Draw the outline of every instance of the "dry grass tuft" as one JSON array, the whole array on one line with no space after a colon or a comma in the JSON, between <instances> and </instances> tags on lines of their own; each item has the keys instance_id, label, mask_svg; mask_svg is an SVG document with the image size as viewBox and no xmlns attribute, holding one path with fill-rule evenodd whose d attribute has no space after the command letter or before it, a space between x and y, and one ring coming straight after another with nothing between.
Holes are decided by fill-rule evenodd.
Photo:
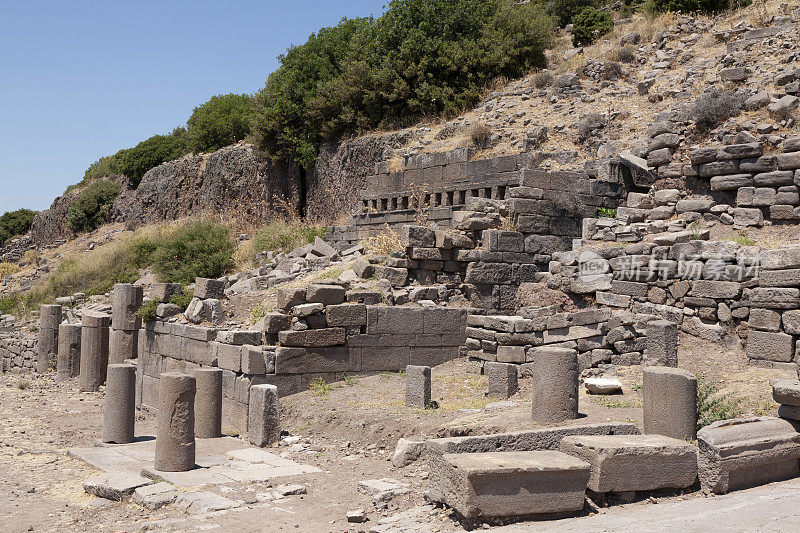
<instances>
[{"instance_id":1,"label":"dry grass tuft","mask_svg":"<svg viewBox=\"0 0 800 533\"><path fill-rule=\"evenodd\" d=\"M403 249L399 233L390 228L387 223L386 227L373 237L368 237L361 242L368 254L381 255L389 255L394 252L402 251Z\"/></svg>"}]
</instances>

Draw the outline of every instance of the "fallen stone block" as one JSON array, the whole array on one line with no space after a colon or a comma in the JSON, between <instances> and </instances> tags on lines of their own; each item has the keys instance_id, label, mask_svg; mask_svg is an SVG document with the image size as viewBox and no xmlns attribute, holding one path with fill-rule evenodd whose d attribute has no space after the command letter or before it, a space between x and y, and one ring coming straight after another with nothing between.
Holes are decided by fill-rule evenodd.
<instances>
[{"instance_id":1,"label":"fallen stone block","mask_svg":"<svg viewBox=\"0 0 800 533\"><path fill-rule=\"evenodd\" d=\"M443 469L434 473L440 476L444 489L444 502L468 519L536 515L575 512L583 509L586 486L589 476L589 464L573 457L556 451L530 451L526 452L512 452L449 454L443 455Z\"/></svg>"},{"instance_id":2,"label":"fallen stone block","mask_svg":"<svg viewBox=\"0 0 800 533\"><path fill-rule=\"evenodd\" d=\"M423 441L414 441L403 438L400 438L397 443L395 451L392 457L392 465L398 468L402 468L416 461L422 455L426 448L426 443Z\"/></svg>"},{"instance_id":3,"label":"fallen stone block","mask_svg":"<svg viewBox=\"0 0 800 533\"><path fill-rule=\"evenodd\" d=\"M588 378L584 381L584 385L588 393L602 395L617 394L622 392L622 387L621 383L618 379L608 378Z\"/></svg>"},{"instance_id":4,"label":"fallen stone block","mask_svg":"<svg viewBox=\"0 0 800 533\"><path fill-rule=\"evenodd\" d=\"M777 379L775 380L771 380L771 385L773 389L773 399L780 404L794 406L800 406L800 380L782 379Z\"/></svg>"},{"instance_id":5,"label":"fallen stone block","mask_svg":"<svg viewBox=\"0 0 800 533\"><path fill-rule=\"evenodd\" d=\"M688 487L694 483L697 476L697 461L696 448L688 442L659 435L625 435L621 436L570 436L562 439L559 450L587 462L591 465L588 488L597 493L647 491L670 488L677 489Z\"/></svg>"},{"instance_id":6,"label":"fallen stone block","mask_svg":"<svg viewBox=\"0 0 800 533\"><path fill-rule=\"evenodd\" d=\"M241 506L242 501L232 500L208 491L194 492L181 494L175 501L175 507L191 515L203 514L218 511L227 510Z\"/></svg>"},{"instance_id":7,"label":"fallen stone block","mask_svg":"<svg viewBox=\"0 0 800 533\"><path fill-rule=\"evenodd\" d=\"M178 491L173 485L163 482L140 487L135 490L132 497L133 502L150 510L155 510L172 503L178 495Z\"/></svg>"},{"instance_id":8,"label":"fallen stone block","mask_svg":"<svg viewBox=\"0 0 800 533\"><path fill-rule=\"evenodd\" d=\"M800 435L793 424L785 420L771 417L756 417L750 418L719 421L703 428L697 434L699 453L699 478L703 489L718 494L796 477L798 473L798 459L800 459Z\"/></svg>"},{"instance_id":9,"label":"fallen stone block","mask_svg":"<svg viewBox=\"0 0 800 533\"><path fill-rule=\"evenodd\" d=\"M90 478L83 483L84 492L103 498L116 501L122 501L129 497L137 488L153 484L152 480L135 474L125 473L106 473Z\"/></svg>"}]
</instances>

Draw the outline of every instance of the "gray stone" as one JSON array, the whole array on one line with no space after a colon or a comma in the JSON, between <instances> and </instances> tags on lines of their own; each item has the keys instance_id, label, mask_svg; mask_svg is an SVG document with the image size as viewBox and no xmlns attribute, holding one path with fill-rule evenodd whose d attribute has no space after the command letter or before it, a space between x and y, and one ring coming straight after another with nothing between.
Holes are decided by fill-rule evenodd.
<instances>
[{"instance_id":1,"label":"gray stone","mask_svg":"<svg viewBox=\"0 0 800 533\"><path fill-rule=\"evenodd\" d=\"M81 336L81 326L78 324L65 324L59 325L58 344L57 367L57 379L60 381L68 380L79 376L80 370Z\"/></svg>"},{"instance_id":2,"label":"gray stone","mask_svg":"<svg viewBox=\"0 0 800 533\"><path fill-rule=\"evenodd\" d=\"M768 105L768 112L781 118L789 118L789 114L800 105L800 100L798 97L790 95L786 95Z\"/></svg>"},{"instance_id":3,"label":"gray stone","mask_svg":"<svg viewBox=\"0 0 800 533\"><path fill-rule=\"evenodd\" d=\"M446 454L442 458L442 470L435 472L441 475L441 484L443 488L443 503L453 508L468 519L483 517L507 517L580 511L584 504L584 494L589 476L589 465L585 462L556 451L529 451L525 452L509 452Z\"/></svg>"},{"instance_id":4,"label":"gray stone","mask_svg":"<svg viewBox=\"0 0 800 533\"><path fill-rule=\"evenodd\" d=\"M663 489L679 489L689 487L694 484L697 476L697 459L695 446L688 442L659 435L622 435L618 436L567 436L561 442L559 450L591 464L588 488L597 493L640 491L649 491Z\"/></svg>"},{"instance_id":5,"label":"gray stone","mask_svg":"<svg viewBox=\"0 0 800 533\"><path fill-rule=\"evenodd\" d=\"M225 297L224 292L225 286L224 282L216 279L200 278L195 278L194 296L200 299L221 299Z\"/></svg>"},{"instance_id":6,"label":"gray stone","mask_svg":"<svg viewBox=\"0 0 800 533\"><path fill-rule=\"evenodd\" d=\"M800 381L791 379L776 379L770 381L773 391L773 399L780 404L795 406L800 406Z\"/></svg>"},{"instance_id":7,"label":"gray stone","mask_svg":"<svg viewBox=\"0 0 800 533\"><path fill-rule=\"evenodd\" d=\"M584 385L588 393L591 394L606 395L622 393L622 385L620 381L614 378L597 377L595 378L586 378L584 381Z\"/></svg>"},{"instance_id":8,"label":"gray stone","mask_svg":"<svg viewBox=\"0 0 800 533\"><path fill-rule=\"evenodd\" d=\"M702 489L719 494L798 476L798 459L800 459L800 435L790 422L772 417L750 418L719 421L703 428L697 434L699 453L699 477Z\"/></svg>"},{"instance_id":9,"label":"gray stone","mask_svg":"<svg viewBox=\"0 0 800 533\"><path fill-rule=\"evenodd\" d=\"M643 371L643 421L644 433L661 435L687 441L695 440L697 416L696 410L697 392L697 379L693 374L685 370L667 367L645 367Z\"/></svg>"},{"instance_id":10,"label":"gray stone","mask_svg":"<svg viewBox=\"0 0 800 533\"><path fill-rule=\"evenodd\" d=\"M518 382L518 378L517 365L501 362L487 362L484 367L484 371L487 377L488 383L488 392L489 396L502 399L507 399L514 395L519 389ZM524 347L519 347L523 349L524 356Z\"/></svg>"},{"instance_id":11,"label":"gray stone","mask_svg":"<svg viewBox=\"0 0 800 533\"><path fill-rule=\"evenodd\" d=\"M765 360L779 362L790 362L794 360L794 342L792 336L784 333L777 333L753 330L748 333L746 350L748 358L758 360Z\"/></svg>"},{"instance_id":12,"label":"gray stone","mask_svg":"<svg viewBox=\"0 0 800 533\"><path fill-rule=\"evenodd\" d=\"M155 459L154 468L159 471L170 472L179 472L193 470L195 463L195 448L194 405L196 389L196 383L194 377L177 373L162 373L159 379L160 396L157 417L157 428L155 448Z\"/></svg>"},{"instance_id":13,"label":"gray stone","mask_svg":"<svg viewBox=\"0 0 800 533\"><path fill-rule=\"evenodd\" d=\"M773 310L755 308L750 311L748 322L748 327L754 329L773 332L776 332L780 331L781 323L781 314Z\"/></svg>"},{"instance_id":14,"label":"gray stone","mask_svg":"<svg viewBox=\"0 0 800 533\"><path fill-rule=\"evenodd\" d=\"M36 372L41 373L45 373L49 369L52 359L57 361L59 326L62 320L62 307L59 305L42 305L39 310L40 312L40 319L37 344L36 361Z\"/></svg>"},{"instance_id":15,"label":"gray stone","mask_svg":"<svg viewBox=\"0 0 800 533\"><path fill-rule=\"evenodd\" d=\"M577 353L574 349L551 347L542 347L536 351L533 363L533 375L532 416L534 421L540 424L548 424L557 423L577 418L578 414L578 370Z\"/></svg>"},{"instance_id":16,"label":"gray stone","mask_svg":"<svg viewBox=\"0 0 800 533\"><path fill-rule=\"evenodd\" d=\"M135 409L136 367L131 364L109 364L107 371L107 379L104 404L103 408L104 418L102 433L102 441L106 443L126 444L134 441L134 427L136 415Z\"/></svg>"},{"instance_id":17,"label":"gray stone","mask_svg":"<svg viewBox=\"0 0 800 533\"><path fill-rule=\"evenodd\" d=\"M130 331L137 330L141 327L141 318L137 317L137 312L142 304L143 298L143 287L139 285L127 284L115 284L113 290L112 328L118 330Z\"/></svg>"},{"instance_id":18,"label":"gray stone","mask_svg":"<svg viewBox=\"0 0 800 533\"><path fill-rule=\"evenodd\" d=\"M221 436L222 418L222 378L223 370L219 368L201 368L193 370L196 383L196 391L194 407L195 429L195 436L199 438L217 438Z\"/></svg>"},{"instance_id":19,"label":"gray stone","mask_svg":"<svg viewBox=\"0 0 800 533\"><path fill-rule=\"evenodd\" d=\"M248 437L251 444L261 447L270 445L280 440L280 422L279 393L277 386L264 384L262 385L254 385L250 387L250 393L248 419Z\"/></svg>"},{"instance_id":20,"label":"gray stone","mask_svg":"<svg viewBox=\"0 0 800 533\"><path fill-rule=\"evenodd\" d=\"M104 473L86 480L83 484L84 491L99 497L120 502L128 498L134 491L140 487L151 485L153 481L138 475L124 472L119 472L115 473Z\"/></svg>"},{"instance_id":21,"label":"gray stone","mask_svg":"<svg viewBox=\"0 0 800 533\"><path fill-rule=\"evenodd\" d=\"M734 225L744 227L755 226L759 226L763 225L763 214L760 209L752 208L734 208Z\"/></svg>"},{"instance_id":22,"label":"gray stone","mask_svg":"<svg viewBox=\"0 0 800 533\"><path fill-rule=\"evenodd\" d=\"M168 483L162 482L139 487L133 492L132 501L137 504L150 510L155 510L172 503L178 495L178 490L172 485Z\"/></svg>"},{"instance_id":23,"label":"gray stone","mask_svg":"<svg viewBox=\"0 0 800 533\"><path fill-rule=\"evenodd\" d=\"M426 448L426 444L425 441L414 441L403 438L400 438L397 443L392 459L392 465L398 468L402 468L414 462L422 456Z\"/></svg>"},{"instance_id":24,"label":"gray stone","mask_svg":"<svg viewBox=\"0 0 800 533\"><path fill-rule=\"evenodd\" d=\"M673 322L665 320L656 320L647 323L647 337L644 355L644 363L653 366L678 367L678 332L677 325Z\"/></svg>"},{"instance_id":25,"label":"gray stone","mask_svg":"<svg viewBox=\"0 0 800 533\"><path fill-rule=\"evenodd\" d=\"M232 500L208 491L199 491L180 494L176 499L174 506L188 514L193 515L204 514L212 512L227 510L241 506L242 502L236 500Z\"/></svg>"},{"instance_id":26,"label":"gray stone","mask_svg":"<svg viewBox=\"0 0 800 533\"><path fill-rule=\"evenodd\" d=\"M82 319L80 369L80 390L85 391L97 391L101 385L105 382L109 356L109 330L110 316L100 314L94 315L84 312Z\"/></svg>"},{"instance_id":27,"label":"gray stone","mask_svg":"<svg viewBox=\"0 0 800 533\"><path fill-rule=\"evenodd\" d=\"M326 306L329 305L335 305L343 303L346 297L346 292L343 287L336 285L326 285L310 284L306 290L306 301L310 303L320 303Z\"/></svg>"},{"instance_id":28,"label":"gray stone","mask_svg":"<svg viewBox=\"0 0 800 533\"><path fill-rule=\"evenodd\" d=\"M429 406L431 399L431 371L430 367L425 366L407 365L405 374L406 380L406 385L405 406L418 409L425 409Z\"/></svg>"}]
</instances>

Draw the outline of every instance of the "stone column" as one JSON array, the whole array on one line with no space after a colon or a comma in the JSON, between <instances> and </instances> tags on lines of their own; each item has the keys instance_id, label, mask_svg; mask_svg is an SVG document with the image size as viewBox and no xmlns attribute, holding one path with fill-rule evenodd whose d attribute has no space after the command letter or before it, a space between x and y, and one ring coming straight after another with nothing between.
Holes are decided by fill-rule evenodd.
<instances>
[{"instance_id":1,"label":"stone column","mask_svg":"<svg viewBox=\"0 0 800 533\"><path fill-rule=\"evenodd\" d=\"M532 416L534 421L540 424L547 424L560 423L566 420L576 419L578 415L578 391L579 385L577 351L572 349L553 347L543 347L535 350L534 359L532 369L533 379Z\"/></svg>"},{"instance_id":2,"label":"stone column","mask_svg":"<svg viewBox=\"0 0 800 533\"><path fill-rule=\"evenodd\" d=\"M406 389L405 406L419 409L423 409L427 408L431 400L431 367L423 366L408 365L406 368Z\"/></svg>"},{"instance_id":3,"label":"stone column","mask_svg":"<svg viewBox=\"0 0 800 533\"><path fill-rule=\"evenodd\" d=\"M676 323L666 320L655 320L648 323L647 328L647 337L644 355L644 365L657 366L678 367L678 331Z\"/></svg>"},{"instance_id":4,"label":"stone column","mask_svg":"<svg viewBox=\"0 0 800 533\"><path fill-rule=\"evenodd\" d=\"M157 427L154 468L159 471L172 472L193 470L195 463L194 404L196 389L195 377L177 373L170 372L161 374L159 381L160 393L157 417Z\"/></svg>"},{"instance_id":5,"label":"stone column","mask_svg":"<svg viewBox=\"0 0 800 533\"><path fill-rule=\"evenodd\" d=\"M98 391L101 384L105 384L109 353L109 329L110 319L108 315L85 312L82 318L80 367L80 391Z\"/></svg>"},{"instance_id":6,"label":"stone column","mask_svg":"<svg viewBox=\"0 0 800 533\"><path fill-rule=\"evenodd\" d=\"M57 356L58 348L58 338L59 326L62 320L62 307L59 305L42 305L40 308L40 322L38 336L36 362L35 368L37 373L43 373L47 372L51 360Z\"/></svg>"},{"instance_id":7,"label":"stone column","mask_svg":"<svg viewBox=\"0 0 800 533\"><path fill-rule=\"evenodd\" d=\"M217 438L221 436L222 413L222 368L199 368L194 371L197 389L195 403L195 436L199 438Z\"/></svg>"},{"instance_id":8,"label":"stone column","mask_svg":"<svg viewBox=\"0 0 800 533\"><path fill-rule=\"evenodd\" d=\"M488 362L484 366L488 381L488 390L489 396L497 398L506 399L514 395L518 390L518 378L517 365L508 363Z\"/></svg>"},{"instance_id":9,"label":"stone column","mask_svg":"<svg viewBox=\"0 0 800 533\"><path fill-rule=\"evenodd\" d=\"M77 324L61 324L59 327L57 363L57 379L60 381L68 380L79 376L80 372L81 332L81 325Z\"/></svg>"},{"instance_id":10,"label":"stone column","mask_svg":"<svg viewBox=\"0 0 800 533\"><path fill-rule=\"evenodd\" d=\"M280 413L277 386L263 384L250 387L248 422L248 432L249 442L256 446L262 447L270 445L280 440Z\"/></svg>"},{"instance_id":11,"label":"stone column","mask_svg":"<svg viewBox=\"0 0 800 533\"><path fill-rule=\"evenodd\" d=\"M126 444L134 441L135 406L136 366L129 364L109 364L107 372L107 382L105 391L104 420L102 435L102 441L106 443Z\"/></svg>"},{"instance_id":12,"label":"stone column","mask_svg":"<svg viewBox=\"0 0 800 533\"><path fill-rule=\"evenodd\" d=\"M695 439L697 418L696 406L697 398L697 379L690 371L668 367L650 367L643 369L643 404L644 434L657 434L689 441Z\"/></svg>"},{"instance_id":13,"label":"stone column","mask_svg":"<svg viewBox=\"0 0 800 533\"><path fill-rule=\"evenodd\" d=\"M115 284L113 291L112 323L110 362L116 364L122 363L126 360L137 358L138 332L141 327L141 320L136 314L142 304L143 298L143 288L137 285L129 284Z\"/></svg>"}]
</instances>

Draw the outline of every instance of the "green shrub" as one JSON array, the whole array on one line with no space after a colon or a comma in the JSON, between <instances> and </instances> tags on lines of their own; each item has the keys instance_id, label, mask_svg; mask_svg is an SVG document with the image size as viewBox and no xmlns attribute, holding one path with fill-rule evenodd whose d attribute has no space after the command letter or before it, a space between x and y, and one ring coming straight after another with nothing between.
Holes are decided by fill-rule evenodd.
<instances>
[{"instance_id":1,"label":"green shrub","mask_svg":"<svg viewBox=\"0 0 800 533\"><path fill-rule=\"evenodd\" d=\"M270 223L255 234L253 250L257 253L268 251L289 251L293 249L315 241L316 237L324 237L327 230L326 226L310 225L298 223L288 223L277 221Z\"/></svg>"},{"instance_id":2,"label":"green shrub","mask_svg":"<svg viewBox=\"0 0 800 533\"><path fill-rule=\"evenodd\" d=\"M170 303L177 305L183 312L187 309L193 298L193 292L188 289L184 287L181 291L177 293L170 298Z\"/></svg>"},{"instance_id":3,"label":"green shrub","mask_svg":"<svg viewBox=\"0 0 800 533\"><path fill-rule=\"evenodd\" d=\"M94 230L107 221L107 217L114 201L120 192L120 185L109 181L98 181L92 183L84 189L70 207L67 216L67 227L75 233Z\"/></svg>"},{"instance_id":4,"label":"green shrub","mask_svg":"<svg viewBox=\"0 0 800 533\"><path fill-rule=\"evenodd\" d=\"M601 11L593 7L586 7L575 16L573 18L573 46L585 46L591 44L598 38L612 31L614 26L612 14L606 11Z\"/></svg>"},{"instance_id":5,"label":"green shrub","mask_svg":"<svg viewBox=\"0 0 800 533\"><path fill-rule=\"evenodd\" d=\"M7 297L0 297L0 315L14 314L17 308L18 301L16 297L12 296Z\"/></svg>"},{"instance_id":6,"label":"green shrub","mask_svg":"<svg viewBox=\"0 0 800 533\"><path fill-rule=\"evenodd\" d=\"M692 113L697 129L703 132L709 131L718 126L728 118L737 114L741 108L741 103L733 92L722 92L715 89L700 95L693 106Z\"/></svg>"},{"instance_id":7,"label":"green shrub","mask_svg":"<svg viewBox=\"0 0 800 533\"><path fill-rule=\"evenodd\" d=\"M171 135L155 135L141 142L134 147L120 151L115 157L119 157L119 171L130 180L134 188L137 187L145 173L151 169L165 162L180 158L188 152L186 130L178 127Z\"/></svg>"},{"instance_id":8,"label":"green shrub","mask_svg":"<svg viewBox=\"0 0 800 533\"><path fill-rule=\"evenodd\" d=\"M562 28L573 22L575 17L583 10L588 7L597 7L597 1L577 0L553 0L547 4L547 10L556 20L558 24Z\"/></svg>"},{"instance_id":9,"label":"green shrub","mask_svg":"<svg viewBox=\"0 0 800 533\"><path fill-rule=\"evenodd\" d=\"M253 128L259 145L276 158L295 162L308 169L314 165L319 143L363 130L407 125L424 116L455 114L476 103L489 83L500 77L516 78L533 68L545 66L544 50L553 44L552 22L537 3L517 5L505 0L391 0L384 15L378 19L345 19L338 26L321 30L302 45L291 48L281 59L281 67L269 77L266 86L256 97L257 119Z\"/></svg>"},{"instance_id":10,"label":"green shrub","mask_svg":"<svg viewBox=\"0 0 800 533\"><path fill-rule=\"evenodd\" d=\"M721 384L711 380L706 380L697 373L697 428L698 430L717 421L738 418L742 416L743 412L740 399L729 394L720 394Z\"/></svg>"},{"instance_id":11,"label":"green shrub","mask_svg":"<svg viewBox=\"0 0 800 533\"><path fill-rule=\"evenodd\" d=\"M215 96L200 106L195 108L187 123L187 130L191 149L196 152L206 152L216 150L244 139L250 132L250 126L254 112L252 96L244 94L229 94Z\"/></svg>"},{"instance_id":12,"label":"green shrub","mask_svg":"<svg viewBox=\"0 0 800 533\"><path fill-rule=\"evenodd\" d=\"M99 160L91 164L85 172L83 179L79 184L72 186L68 189L94 181L113 175L122 175L121 162L121 157L123 152L122 150L113 155L101 157Z\"/></svg>"},{"instance_id":13,"label":"green shrub","mask_svg":"<svg viewBox=\"0 0 800 533\"><path fill-rule=\"evenodd\" d=\"M21 209L4 213L0 218L0 246L9 239L15 236L24 234L29 231L36 212L28 209Z\"/></svg>"},{"instance_id":14,"label":"green shrub","mask_svg":"<svg viewBox=\"0 0 800 533\"><path fill-rule=\"evenodd\" d=\"M217 278L234 266L233 255L235 244L228 228L209 222L197 221L182 225L160 243L152 254L152 265L160 281L167 282L192 283L196 277Z\"/></svg>"},{"instance_id":15,"label":"green shrub","mask_svg":"<svg viewBox=\"0 0 800 533\"><path fill-rule=\"evenodd\" d=\"M136 315L141 318L143 322L148 323L152 322L156 320L156 314L159 303L157 300L150 300L142 305L137 311Z\"/></svg>"}]
</instances>

